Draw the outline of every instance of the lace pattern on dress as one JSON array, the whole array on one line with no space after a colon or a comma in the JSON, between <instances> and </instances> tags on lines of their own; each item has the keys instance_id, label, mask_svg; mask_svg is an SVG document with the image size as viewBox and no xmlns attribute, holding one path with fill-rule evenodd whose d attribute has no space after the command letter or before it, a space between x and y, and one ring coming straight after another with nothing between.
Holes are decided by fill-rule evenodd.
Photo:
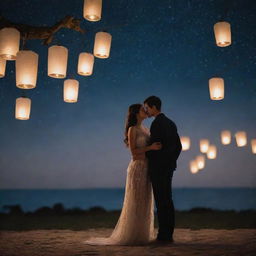
<instances>
[{"instance_id":1,"label":"lace pattern on dress","mask_svg":"<svg viewBox=\"0 0 256 256\"><path fill-rule=\"evenodd\" d=\"M130 245L143 244L147 243L154 238L154 211L153 194L148 172L148 167L147 159L143 160L131 160L128 166L124 200L122 210L118 221L110 237L107 238L93 237L83 243L94 245ZM138 128L136 130L136 147L142 147L146 146L149 140L149 135L146 130Z\"/></svg>"}]
</instances>

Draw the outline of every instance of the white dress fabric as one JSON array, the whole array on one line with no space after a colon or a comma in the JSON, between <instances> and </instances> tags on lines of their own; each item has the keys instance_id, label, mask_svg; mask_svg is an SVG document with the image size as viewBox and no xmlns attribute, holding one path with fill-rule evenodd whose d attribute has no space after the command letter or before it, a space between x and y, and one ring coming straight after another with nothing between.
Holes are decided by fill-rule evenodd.
<instances>
[{"instance_id":1,"label":"white dress fabric","mask_svg":"<svg viewBox=\"0 0 256 256\"><path fill-rule=\"evenodd\" d=\"M143 160L131 160L128 166L124 200L122 210L118 221L110 237L105 238L93 237L83 242L83 243L93 245L136 245L145 244L154 239L154 208L152 188L149 178L147 165L148 167L147 159ZM149 133L146 129L136 127L136 147L138 148L146 146L149 140Z\"/></svg>"}]
</instances>

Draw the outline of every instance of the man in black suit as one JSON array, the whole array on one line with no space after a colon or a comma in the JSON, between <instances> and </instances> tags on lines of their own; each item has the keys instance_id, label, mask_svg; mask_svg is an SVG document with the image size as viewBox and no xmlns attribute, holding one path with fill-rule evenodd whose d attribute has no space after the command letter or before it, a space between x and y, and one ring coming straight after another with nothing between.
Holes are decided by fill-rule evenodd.
<instances>
[{"instance_id":1,"label":"man in black suit","mask_svg":"<svg viewBox=\"0 0 256 256\"><path fill-rule=\"evenodd\" d=\"M175 212L172 197L172 181L173 173L177 166L176 163L182 148L180 140L175 123L164 115L161 111L161 100L155 96L149 96L144 102L145 109L149 117L155 117L155 118L150 127L150 143L156 142L160 142L162 146L161 150L155 151L149 151L145 153L148 159L149 173L152 185L157 211L158 222L159 226L157 238L158 241L173 242L173 236L175 221Z\"/></svg>"}]
</instances>

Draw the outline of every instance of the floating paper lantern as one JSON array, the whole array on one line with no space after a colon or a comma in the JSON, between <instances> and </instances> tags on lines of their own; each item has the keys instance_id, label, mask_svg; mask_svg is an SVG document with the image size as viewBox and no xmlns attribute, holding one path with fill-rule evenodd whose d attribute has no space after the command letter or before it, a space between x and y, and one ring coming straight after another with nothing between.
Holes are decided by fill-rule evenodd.
<instances>
[{"instance_id":1,"label":"floating paper lantern","mask_svg":"<svg viewBox=\"0 0 256 256\"><path fill-rule=\"evenodd\" d=\"M68 55L68 49L65 47L56 45L54 46L49 47L48 52L48 76L55 78L65 78L66 76L67 67Z\"/></svg>"},{"instance_id":2,"label":"floating paper lantern","mask_svg":"<svg viewBox=\"0 0 256 256\"><path fill-rule=\"evenodd\" d=\"M188 137L183 136L179 139L181 139L182 149L184 151L188 150L190 147L190 138Z\"/></svg>"},{"instance_id":3,"label":"floating paper lantern","mask_svg":"<svg viewBox=\"0 0 256 256\"><path fill-rule=\"evenodd\" d=\"M251 141L252 153L255 154L256 154L256 139L252 139Z\"/></svg>"},{"instance_id":4,"label":"floating paper lantern","mask_svg":"<svg viewBox=\"0 0 256 256\"><path fill-rule=\"evenodd\" d=\"M199 170L203 169L205 166L205 156L204 155L200 155L196 157L196 159L197 165Z\"/></svg>"},{"instance_id":5,"label":"floating paper lantern","mask_svg":"<svg viewBox=\"0 0 256 256\"><path fill-rule=\"evenodd\" d=\"M240 131L235 134L235 135L237 146L240 147L246 146L247 142L247 139L246 132L242 131Z\"/></svg>"},{"instance_id":6,"label":"floating paper lantern","mask_svg":"<svg viewBox=\"0 0 256 256\"><path fill-rule=\"evenodd\" d=\"M208 149L207 154L208 159L215 159L217 155L217 149L215 145L210 145Z\"/></svg>"},{"instance_id":7,"label":"floating paper lantern","mask_svg":"<svg viewBox=\"0 0 256 256\"><path fill-rule=\"evenodd\" d=\"M225 130L221 132L221 141L223 145L227 145L231 143L231 132L227 130Z\"/></svg>"},{"instance_id":8,"label":"floating paper lantern","mask_svg":"<svg viewBox=\"0 0 256 256\"><path fill-rule=\"evenodd\" d=\"M15 65L16 65L16 85L18 88L25 89L31 89L35 87L36 87L37 76L38 70L38 54L32 51L27 50L23 50L18 52Z\"/></svg>"},{"instance_id":9,"label":"floating paper lantern","mask_svg":"<svg viewBox=\"0 0 256 256\"><path fill-rule=\"evenodd\" d=\"M6 60L1 57L0 58L0 78L3 78L5 76L6 64Z\"/></svg>"},{"instance_id":10,"label":"floating paper lantern","mask_svg":"<svg viewBox=\"0 0 256 256\"><path fill-rule=\"evenodd\" d=\"M197 173L199 169L198 168L197 161L196 160L192 160L191 162L190 160L190 169L191 173L195 174L196 173Z\"/></svg>"},{"instance_id":11,"label":"floating paper lantern","mask_svg":"<svg viewBox=\"0 0 256 256\"><path fill-rule=\"evenodd\" d=\"M13 28L4 28L0 30L0 57L1 57L6 60L15 60L16 58L16 56L19 50L20 38L20 33L17 29Z\"/></svg>"},{"instance_id":12,"label":"floating paper lantern","mask_svg":"<svg viewBox=\"0 0 256 256\"><path fill-rule=\"evenodd\" d=\"M64 81L64 101L69 103L73 103L77 102L79 87L79 82L77 80L73 79L68 79Z\"/></svg>"},{"instance_id":13,"label":"floating paper lantern","mask_svg":"<svg viewBox=\"0 0 256 256\"><path fill-rule=\"evenodd\" d=\"M214 30L215 38L217 46L221 47L225 47L230 45L231 43L231 28L230 23L226 22L219 22L214 25Z\"/></svg>"},{"instance_id":14,"label":"floating paper lantern","mask_svg":"<svg viewBox=\"0 0 256 256\"><path fill-rule=\"evenodd\" d=\"M102 5L102 0L84 0L83 16L86 20L91 21L99 21L101 19Z\"/></svg>"},{"instance_id":15,"label":"floating paper lantern","mask_svg":"<svg viewBox=\"0 0 256 256\"><path fill-rule=\"evenodd\" d=\"M209 79L209 86L210 98L213 100L222 100L224 97L224 81L223 79L218 77L214 77L214 78Z\"/></svg>"},{"instance_id":16,"label":"floating paper lantern","mask_svg":"<svg viewBox=\"0 0 256 256\"><path fill-rule=\"evenodd\" d=\"M209 140L205 139L201 139L200 142L200 151L203 153L207 153L209 146L210 142L209 144Z\"/></svg>"},{"instance_id":17,"label":"floating paper lantern","mask_svg":"<svg viewBox=\"0 0 256 256\"><path fill-rule=\"evenodd\" d=\"M28 120L30 118L31 104L31 100L29 98L21 97L16 99L15 117L15 118L21 120Z\"/></svg>"},{"instance_id":18,"label":"floating paper lantern","mask_svg":"<svg viewBox=\"0 0 256 256\"><path fill-rule=\"evenodd\" d=\"M94 62L94 55L89 53L87 53L83 52L85 53L80 53L79 57L78 66L78 74L84 76L88 76L92 75Z\"/></svg>"},{"instance_id":19,"label":"floating paper lantern","mask_svg":"<svg viewBox=\"0 0 256 256\"><path fill-rule=\"evenodd\" d=\"M105 32L99 32L97 33L96 33L94 45L94 56L100 58L108 58L110 53L111 43L112 37L109 33Z\"/></svg>"}]
</instances>

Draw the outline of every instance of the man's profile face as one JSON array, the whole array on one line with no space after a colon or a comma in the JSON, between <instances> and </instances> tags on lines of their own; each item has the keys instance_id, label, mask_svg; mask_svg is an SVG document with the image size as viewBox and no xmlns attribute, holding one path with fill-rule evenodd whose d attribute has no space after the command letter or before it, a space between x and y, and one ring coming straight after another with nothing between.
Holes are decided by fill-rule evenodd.
<instances>
[{"instance_id":1,"label":"man's profile face","mask_svg":"<svg viewBox=\"0 0 256 256\"><path fill-rule=\"evenodd\" d=\"M145 103L144 106L144 108L148 116L148 117L152 117L154 112L154 108L153 110L154 106L152 108L147 105L149 104Z\"/></svg>"}]
</instances>

